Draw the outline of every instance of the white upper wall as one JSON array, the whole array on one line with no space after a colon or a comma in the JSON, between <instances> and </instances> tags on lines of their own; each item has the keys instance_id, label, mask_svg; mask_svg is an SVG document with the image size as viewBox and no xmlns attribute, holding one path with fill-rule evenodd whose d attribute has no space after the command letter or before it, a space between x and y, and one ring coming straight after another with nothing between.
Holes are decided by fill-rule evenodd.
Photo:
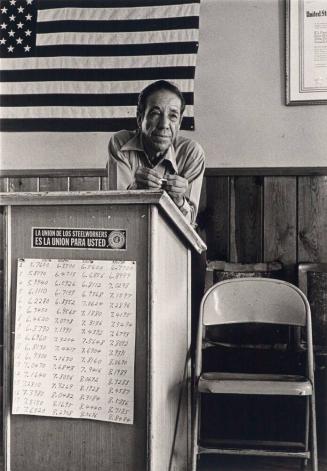
<instances>
[{"instance_id":1,"label":"white upper wall","mask_svg":"<svg viewBox=\"0 0 327 471\"><path fill-rule=\"evenodd\" d=\"M285 0L203 0L201 7L201 34L196 83L196 131L193 136L205 146L208 167L235 166L327 166L327 105L285 106Z\"/></svg>"},{"instance_id":2,"label":"white upper wall","mask_svg":"<svg viewBox=\"0 0 327 471\"><path fill-rule=\"evenodd\" d=\"M196 131L183 133L201 142L207 154L207 167L327 166L327 114L326 105L285 106L285 0L201 0L200 43L195 85L195 115ZM100 168L106 165L108 141L111 133L3 133L1 140L1 169L15 169Z\"/></svg>"}]
</instances>

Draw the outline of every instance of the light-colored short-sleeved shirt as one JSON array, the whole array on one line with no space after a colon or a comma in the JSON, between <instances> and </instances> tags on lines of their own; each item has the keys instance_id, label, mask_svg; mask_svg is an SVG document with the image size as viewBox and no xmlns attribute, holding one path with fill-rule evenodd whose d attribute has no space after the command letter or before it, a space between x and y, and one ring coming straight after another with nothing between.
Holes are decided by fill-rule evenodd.
<instances>
[{"instance_id":1,"label":"light-colored short-sleeved shirt","mask_svg":"<svg viewBox=\"0 0 327 471\"><path fill-rule=\"evenodd\" d=\"M205 166L205 156L202 147L196 142L182 136L177 136L176 140L168 149L164 156L155 164L150 161L145 152L142 143L141 133L138 131L131 131L123 130L114 134L111 138L109 144L109 159L108 163L109 173L109 188L112 190L121 190L136 189L135 176L136 170L140 167L146 167L155 169L162 179L166 174L178 174L188 180L188 189L184 199L184 203L180 209L189 222L194 224L197 214L203 177Z\"/></svg>"}]
</instances>

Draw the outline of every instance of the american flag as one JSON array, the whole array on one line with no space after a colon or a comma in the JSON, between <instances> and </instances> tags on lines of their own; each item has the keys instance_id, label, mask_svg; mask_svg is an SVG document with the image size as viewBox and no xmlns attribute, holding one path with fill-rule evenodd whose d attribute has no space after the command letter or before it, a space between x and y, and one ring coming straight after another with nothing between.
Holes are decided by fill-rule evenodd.
<instances>
[{"instance_id":1,"label":"american flag","mask_svg":"<svg viewBox=\"0 0 327 471\"><path fill-rule=\"evenodd\" d=\"M196 58L198 47L200 0L0 0L0 56L1 103L0 130L5 131L113 131L121 129L132 129L136 127L135 113L138 93L148 84L158 79L173 81L183 92L186 102L186 108L182 125L182 129L194 129L194 82Z\"/></svg>"}]
</instances>

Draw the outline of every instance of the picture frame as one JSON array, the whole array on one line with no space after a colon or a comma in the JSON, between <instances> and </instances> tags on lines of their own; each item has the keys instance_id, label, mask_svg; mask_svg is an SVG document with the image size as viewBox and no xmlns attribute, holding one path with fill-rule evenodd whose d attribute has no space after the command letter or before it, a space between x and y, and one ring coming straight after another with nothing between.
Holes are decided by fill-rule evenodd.
<instances>
[{"instance_id":1,"label":"picture frame","mask_svg":"<svg viewBox=\"0 0 327 471\"><path fill-rule=\"evenodd\" d=\"M306 104L310 105L327 103L327 0L287 0L286 7L286 105L297 105Z\"/></svg>"}]
</instances>

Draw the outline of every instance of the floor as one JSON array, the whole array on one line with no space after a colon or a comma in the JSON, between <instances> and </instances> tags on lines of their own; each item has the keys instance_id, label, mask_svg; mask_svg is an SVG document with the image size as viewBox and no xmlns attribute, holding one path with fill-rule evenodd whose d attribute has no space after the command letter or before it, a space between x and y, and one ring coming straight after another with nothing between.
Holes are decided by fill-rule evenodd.
<instances>
[{"instance_id":1,"label":"floor","mask_svg":"<svg viewBox=\"0 0 327 471\"><path fill-rule=\"evenodd\" d=\"M219 456L211 456L207 455L201 457L198 468L198 471L274 471L290 471L301 470L301 464L300 460L294 459L283 459L277 458L273 459L269 458L245 457ZM319 460L319 471L327 471L327 456ZM311 471L310 463L305 470L307 471Z\"/></svg>"}]
</instances>

